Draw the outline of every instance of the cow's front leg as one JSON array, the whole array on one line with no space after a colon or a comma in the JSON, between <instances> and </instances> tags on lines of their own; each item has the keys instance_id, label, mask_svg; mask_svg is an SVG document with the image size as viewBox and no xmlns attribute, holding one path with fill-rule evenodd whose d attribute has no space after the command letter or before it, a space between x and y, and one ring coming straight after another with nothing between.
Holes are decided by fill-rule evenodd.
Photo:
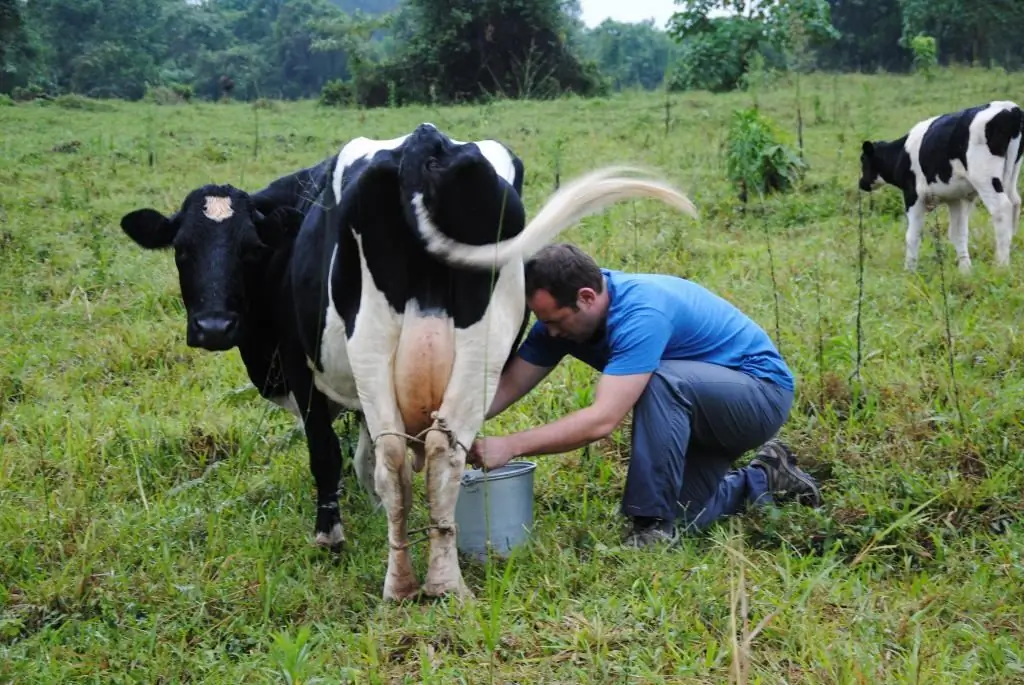
<instances>
[{"instance_id":1,"label":"cow's front leg","mask_svg":"<svg viewBox=\"0 0 1024 685\"><path fill-rule=\"evenodd\" d=\"M907 226L905 240L905 271L915 271L917 267L920 247L926 214L925 201L923 197L918 197L915 202L907 207L906 214Z\"/></svg>"},{"instance_id":2,"label":"cow's front leg","mask_svg":"<svg viewBox=\"0 0 1024 685\"><path fill-rule=\"evenodd\" d=\"M314 387L308 372L300 368L292 378L293 387L300 389L295 395L300 408L309 457L310 469L317 487L317 511L314 531L316 545L328 548L335 552L340 551L345 539L339 508L339 497L342 460L339 442L332 425L332 417L326 397Z\"/></svg>"}]
</instances>

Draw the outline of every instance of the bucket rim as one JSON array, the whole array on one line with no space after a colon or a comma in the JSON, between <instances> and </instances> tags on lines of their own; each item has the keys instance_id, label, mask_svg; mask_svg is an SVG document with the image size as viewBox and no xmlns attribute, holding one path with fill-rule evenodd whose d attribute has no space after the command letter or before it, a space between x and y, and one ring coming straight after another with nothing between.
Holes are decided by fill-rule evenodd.
<instances>
[{"instance_id":1,"label":"bucket rim","mask_svg":"<svg viewBox=\"0 0 1024 685\"><path fill-rule=\"evenodd\" d=\"M461 479L461 484L465 486L485 482L493 482L522 476L533 472L537 466L536 462L528 461L514 461L496 469L488 471L474 468L465 470Z\"/></svg>"}]
</instances>

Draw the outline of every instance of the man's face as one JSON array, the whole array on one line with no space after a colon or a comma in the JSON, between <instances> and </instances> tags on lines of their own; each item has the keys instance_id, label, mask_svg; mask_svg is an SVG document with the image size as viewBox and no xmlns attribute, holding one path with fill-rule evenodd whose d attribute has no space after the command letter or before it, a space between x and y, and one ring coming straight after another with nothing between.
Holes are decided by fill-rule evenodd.
<instances>
[{"instance_id":1,"label":"man's face","mask_svg":"<svg viewBox=\"0 0 1024 685\"><path fill-rule=\"evenodd\" d=\"M577 294L576 309L569 307L559 307L554 297L547 290L539 289L529 298L527 303L533 313L545 326L552 337L563 338L579 343L589 342L598 332L603 320L603 312L599 304L599 295L591 288L581 288Z\"/></svg>"}]
</instances>

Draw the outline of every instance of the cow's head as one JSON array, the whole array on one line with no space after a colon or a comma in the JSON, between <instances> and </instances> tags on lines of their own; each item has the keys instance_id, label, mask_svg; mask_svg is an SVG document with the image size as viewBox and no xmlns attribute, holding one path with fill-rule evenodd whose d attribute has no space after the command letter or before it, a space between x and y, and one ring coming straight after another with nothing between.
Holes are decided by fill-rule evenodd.
<instances>
[{"instance_id":1,"label":"cow's head","mask_svg":"<svg viewBox=\"0 0 1024 685\"><path fill-rule=\"evenodd\" d=\"M881 160L877 157L874 143L870 141L863 141L862 146L862 153L860 158L861 166L861 177L859 181L859 188L865 192L869 192L880 186L884 183L879 166Z\"/></svg>"},{"instance_id":2,"label":"cow's head","mask_svg":"<svg viewBox=\"0 0 1024 685\"><path fill-rule=\"evenodd\" d=\"M301 224L302 214L288 207L278 208L266 215L259 211L247 194L229 185L207 185L191 192L176 213L169 217L149 208L135 210L121 218L122 231L145 250L173 247L182 297L187 313L187 345L213 351L226 350L237 345L244 328L247 308L246 275L252 267L264 264L274 251L291 240Z\"/></svg>"}]
</instances>

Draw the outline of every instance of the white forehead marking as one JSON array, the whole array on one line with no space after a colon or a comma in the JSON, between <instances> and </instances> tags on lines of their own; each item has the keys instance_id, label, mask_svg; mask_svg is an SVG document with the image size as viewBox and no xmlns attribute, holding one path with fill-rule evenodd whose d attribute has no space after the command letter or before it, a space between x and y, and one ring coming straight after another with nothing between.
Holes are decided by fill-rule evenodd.
<instances>
[{"instance_id":1,"label":"white forehead marking","mask_svg":"<svg viewBox=\"0 0 1024 685\"><path fill-rule=\"evenodd\" d=\"M204 212L205 216L213 221L220 222L232 217L234 213L232 206L230 197L216 196L206 196Z\"/></svg>"}]
</instances>

